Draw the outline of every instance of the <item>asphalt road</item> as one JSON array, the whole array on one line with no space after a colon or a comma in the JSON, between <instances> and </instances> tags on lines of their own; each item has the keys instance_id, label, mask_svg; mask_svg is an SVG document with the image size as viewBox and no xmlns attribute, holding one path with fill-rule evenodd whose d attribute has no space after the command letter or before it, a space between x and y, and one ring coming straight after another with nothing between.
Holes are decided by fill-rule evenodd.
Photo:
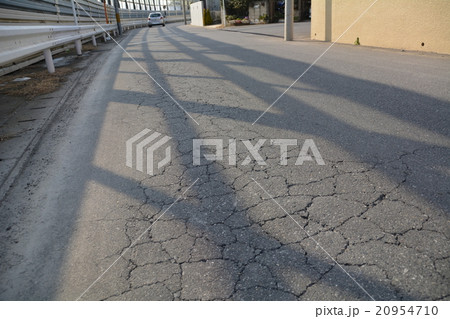
<instances>
[{"instance_id":1,"label":"asphalt road","mask_svg":"<svg viewBox=\"0 0 450 319\"><path fill-rule=\"evenodd\" d=\"M132 30L121 42L134 61L117 46L94 64L79 93L57 117L24 171L2 203L0 299L115 300L432 300L449 299L450 116L450 57L335 44L288 92L253 125L256 120L330 44L300 41L285 43L280 38L177 25ZM171 137L171 162L150 175L126 166L126 141L146 128ZM193 164L193 138L221 140L224 146L223 160L208 160L202 155L200 165ZM317 164L317 153L308 152L312 160L296 166L301 147L307 139L312 139L326 165ZM270 139L289 139L299 145L287 147L286 165L280 165L280 146L270 144ZM259 164L245 145L260 143L266 140L259 150ZM202 146L202 154L212 153L215 148ZM233 164L233 148L235 139L237 161ZM164 158L164 147L155 159ZM180 104L175 103L164 90Z\"/></svg>"}]
</instances>

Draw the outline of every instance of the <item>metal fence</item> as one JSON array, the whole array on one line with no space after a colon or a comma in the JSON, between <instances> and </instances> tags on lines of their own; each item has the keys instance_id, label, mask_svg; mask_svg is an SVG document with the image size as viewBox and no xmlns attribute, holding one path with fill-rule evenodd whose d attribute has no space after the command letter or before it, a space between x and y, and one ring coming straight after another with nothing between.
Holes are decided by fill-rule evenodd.
<instances>
[{"instance_id":1,"label":"metal fence","mask_svg":"<svg viewBox=\"0 0 450 319\"><path fill-rule=\"evenodd\" d=\"M70 0L0 0L0 23L18 23L73 24L74 22L72 3ZM79 23L92 23L92 18L101 23L106 23L108 18L109 23L115 23L115 15L114 8L111 4L106 4L106 16L104 6L101 1L93 0L76 0L75 5L76 16ZM132 19L145 18L151 10L147 7L140 10L124 9L120 9L121 19Z\"/></svg>"},{"instance_id":2,"label":"metal fence","mask_svg":"<svg viewBox=\"0 0 450 319\"><path fill-rule=\"evenodd\" d=\"M18 23L73 24L74 20L71 0L0 0L0 23ZM128 0L124 1L120 0L119 3L121 20L130 20L142 18L146 18L151 11L159 11L163 12L168 16L182 16L182 10L181 1L153 0ZM79 23L92 23L91 17L100 23L115 23L115 14L112 0L106 0L105 6L102 0L74 0L77 18ZM186 10L189 10L187 5Z\"/></svg>"},{"instance_id":3,"label":"metal fence","mask_svg":"<svg viewBox=\"0 0 450 319\"><path fill-rule=\"evenodd\" d=\"M107 39L107 32L116 33L116 16L112 1L88 0L33 0L0 0L0 75L8 73L45 58L49 71L54 72L52 55L57 52L57 48L74 43L78 54L81 54L81 42L88 39L96 44L96 37L102 36ZM130 0L126 1L119 1L121 22L124 29L146 26L149 12L158 11L164 12L169 22L182 21L183 15L180 6L174 6L172 10L165 10L170 8L162 5L160 0Z\"/></svg>"}]
</instances>

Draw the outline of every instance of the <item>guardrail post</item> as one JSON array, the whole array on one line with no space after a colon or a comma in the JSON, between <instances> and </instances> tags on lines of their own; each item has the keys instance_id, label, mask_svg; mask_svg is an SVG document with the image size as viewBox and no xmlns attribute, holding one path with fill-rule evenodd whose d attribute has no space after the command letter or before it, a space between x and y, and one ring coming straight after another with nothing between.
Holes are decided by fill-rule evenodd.
<instances>
[{"instance_id":1,"label":"guardrail post","mask_svg":"<svg viewBox=\"0 0 450 319\"><path fill-rule=\"evenodd\" d=\"M103 36L103 40L106 44L107 41L106 38L106 34L104 31Z\"/></svg>"},{"instance_id":2,"label":"guardrail post","mask_svg":"<svg viewBox=\"0 0 450 319\"><path fill-rule=\"evenodd\" d=\"M96 47L97 45L96 36L94 35L92 35L92 45Z\"/></svg>"},{"instance_id":3,"label":"guardrail post","mask_svg":"<svg viewBox=\"0 0 450 319\"><path fill-rule=\"evenodd\" d=\"M53 61L52 54L50 49L45 49L43 52L45 61L46 63L47 68L49 73L54 73L55 71L55 69Z\"/></svg>"},{"instance_id":4,"label":"guardrail post","mask_svg":"<svg viewBox=\"0 0 450 319\"><path fill-rule=\"evenodd\" d=\"M80 55L78 56L82 55L82 46L81 39L79 39L75 41L75 46L77 55Z\"/></svg>"}]
</instances>

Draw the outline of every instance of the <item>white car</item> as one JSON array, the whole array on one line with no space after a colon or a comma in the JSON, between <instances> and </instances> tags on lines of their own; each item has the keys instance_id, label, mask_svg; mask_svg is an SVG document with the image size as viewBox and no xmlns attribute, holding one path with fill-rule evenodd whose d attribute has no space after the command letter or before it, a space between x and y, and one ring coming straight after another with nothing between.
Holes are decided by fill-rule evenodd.
<instances>
[{"instance_id":1,"label":"white car","mask_svg":"<svg viewBox=\"0 0 450 319\"><path fill-rule=\"evenodd\" d=\"M153 12L149 14L148 21L148 27L152 27L154 25L162 25L164 28L166 21L166 20L163 14L159 12Z\"/></svg>"}]
</instances>

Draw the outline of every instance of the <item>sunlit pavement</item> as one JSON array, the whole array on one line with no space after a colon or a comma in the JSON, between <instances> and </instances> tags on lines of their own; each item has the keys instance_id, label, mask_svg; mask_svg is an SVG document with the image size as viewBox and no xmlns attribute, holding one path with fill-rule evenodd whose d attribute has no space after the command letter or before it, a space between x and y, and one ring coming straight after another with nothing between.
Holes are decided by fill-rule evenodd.
<instances>
[{"instance_id":1,"label":"sunlit pavement","mask_svg":"<svg viewBox=\"0 0 450 319\"><path fill-rule=\"evenodd\" d=\"M275 37L284 38L284 23L275 23L273 24L261 24L251 25L237 26L227 27L221 30L225 31L245 33L259 35ZM310 40L311 21L305 21L303 22L296 22L293 27L294 31L294 41L298 41L300 40L305 41Z\"/></svg>"}]
</instances>

